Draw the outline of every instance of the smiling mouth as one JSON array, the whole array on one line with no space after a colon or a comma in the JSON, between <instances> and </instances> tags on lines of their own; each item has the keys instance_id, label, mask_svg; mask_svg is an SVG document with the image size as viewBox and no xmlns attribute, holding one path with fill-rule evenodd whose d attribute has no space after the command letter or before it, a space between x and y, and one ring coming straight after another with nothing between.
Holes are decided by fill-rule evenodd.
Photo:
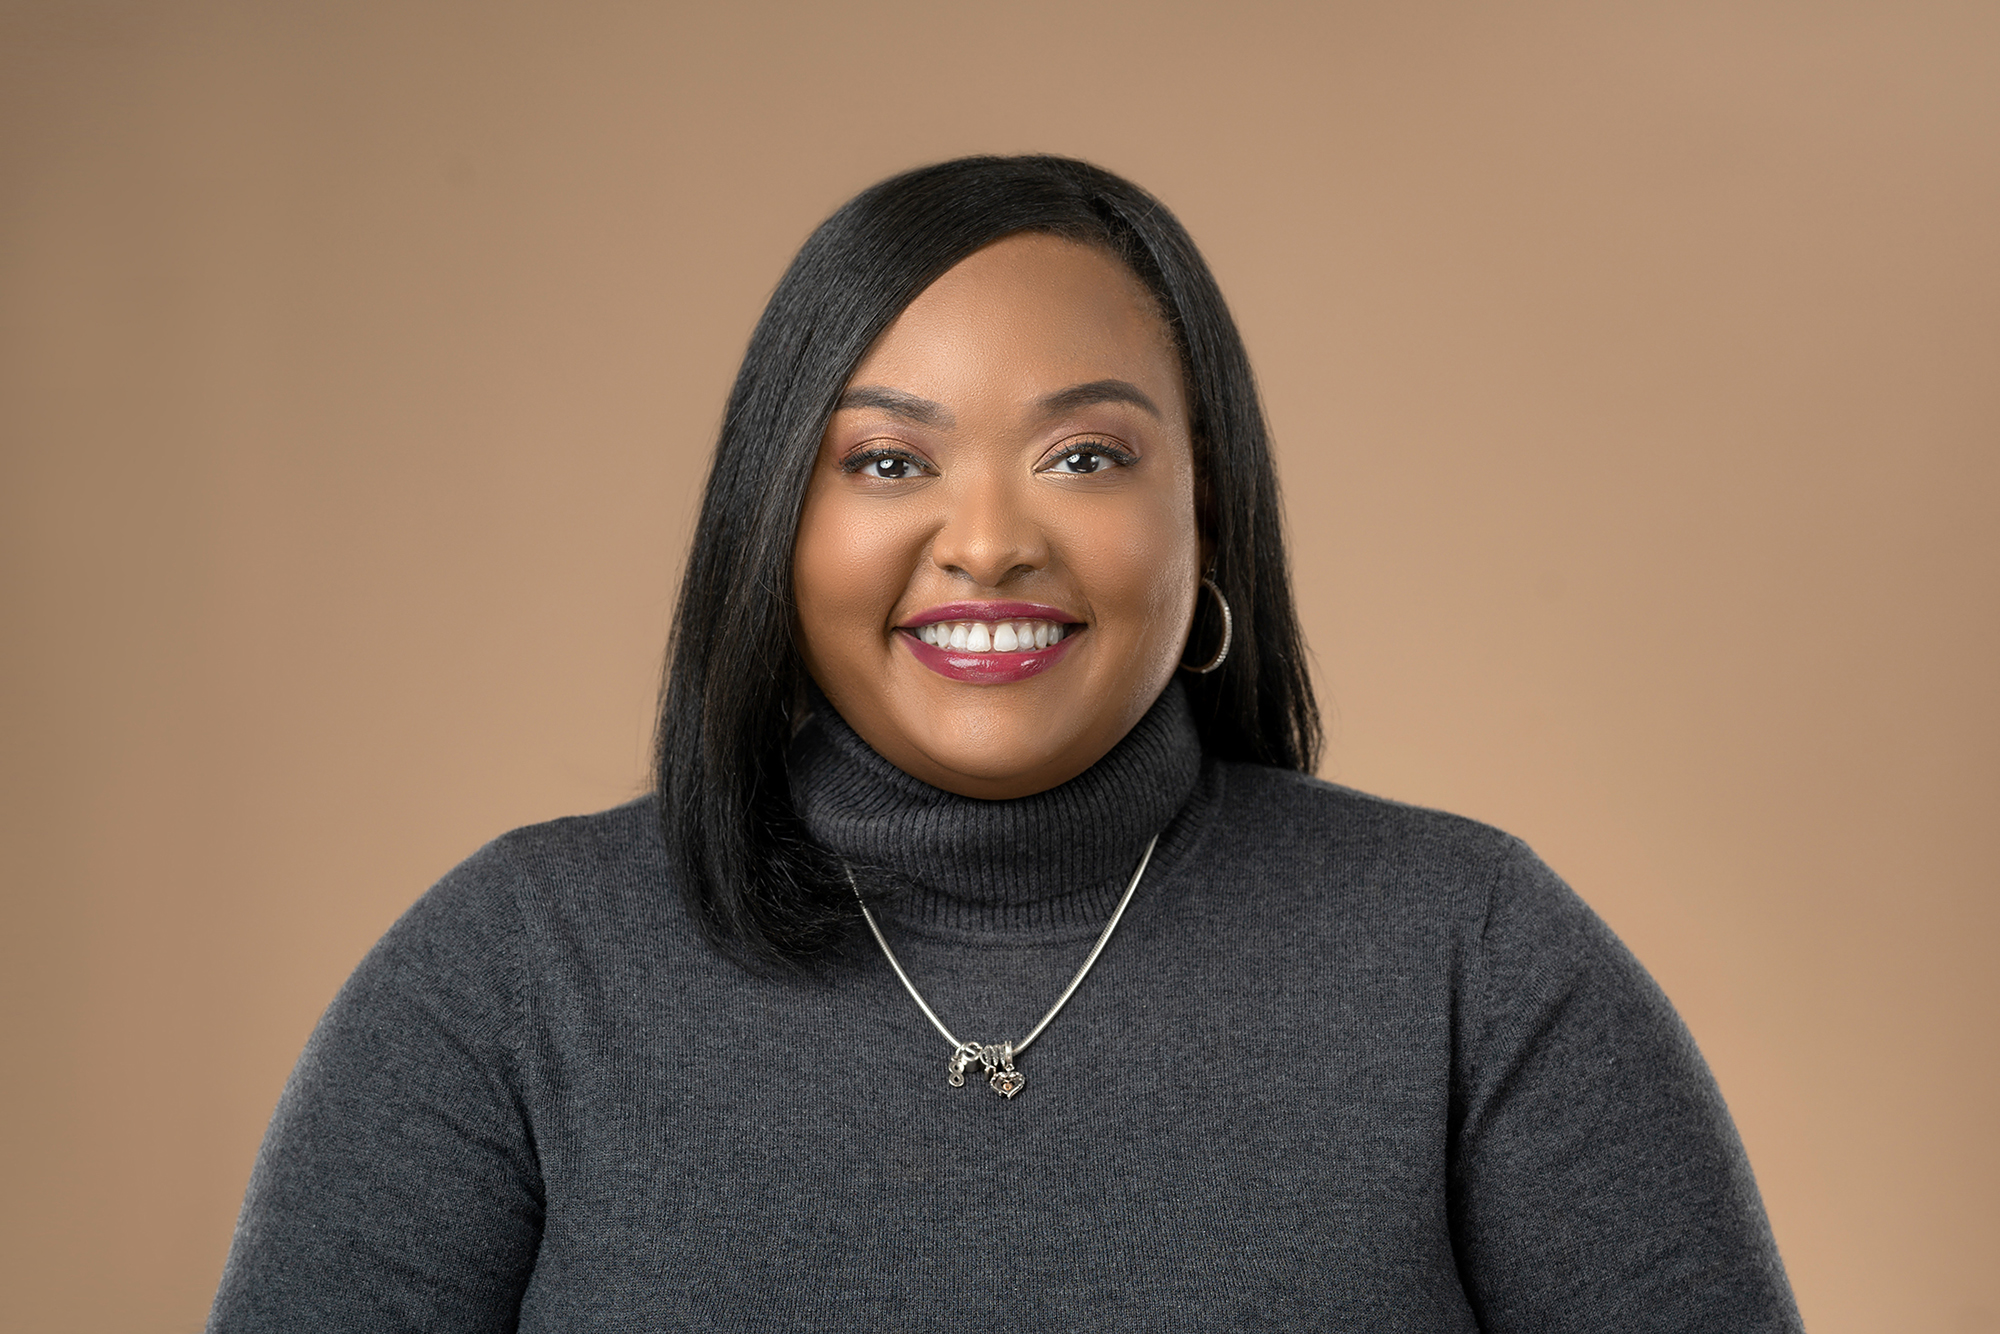
<instances>
[{"instance_id":1,"label":"smiling mouth","mask_svg":"<svg viewBox=\"0 0 2000 1334\"><path fill-rule=\"evenodd\" d=\"M1042 619L1008 619L996 621L964 620L936 621L906 631L924 643L940 649L980 654L1030 653L1048 648L1084 627Z\"/></svg>"}]
</instances>

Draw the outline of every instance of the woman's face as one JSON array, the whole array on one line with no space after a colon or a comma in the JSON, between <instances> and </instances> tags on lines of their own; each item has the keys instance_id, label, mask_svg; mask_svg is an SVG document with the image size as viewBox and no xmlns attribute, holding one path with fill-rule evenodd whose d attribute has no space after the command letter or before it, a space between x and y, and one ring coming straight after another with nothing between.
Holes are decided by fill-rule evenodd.
<instances>
[{"instance_id":1,"label":"woman's face","mask_svg":"<svg viewBox=\"0 0 2000 1334\"><path fill-rule=\"evenodd\" d=\"M1100 249L1044 235L1023 233L974 252L917 297L872 347L850 380L822 441L799 527L794 572L803 653L814 680L861 737L897 767L939 788L982 799L1011 798L1052 788L1089 768L1125 735L1170 680L1188 635L1202 564L1186 393L1175 345L1150 295L1127 268Z\"/></svg>"}]
</instances>

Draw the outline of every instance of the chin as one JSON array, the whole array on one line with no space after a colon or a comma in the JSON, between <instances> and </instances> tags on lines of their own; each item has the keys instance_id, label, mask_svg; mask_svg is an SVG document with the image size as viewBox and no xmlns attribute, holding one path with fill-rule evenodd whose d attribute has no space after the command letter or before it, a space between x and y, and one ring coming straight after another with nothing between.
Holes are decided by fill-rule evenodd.
<instances>
[{"instance_id":1,"label":"chin","mask_svg":"<svg viewBox=\"0 0 2000 1334\"><path fill-rule=\"evenodd\" d=\"M948 752L933 752L933 762L943 769L969 780L999 786L1029 779L1061 764L1062 755L1042 752L1027 754L995 756L989 752L970 754L958 754Z\"/></svg>"},{"instance_id":2,"label":"chin","mask_svg":"<svg viewBox=\"0 0 2000 1334\"><path fill-rule=\"evenodd\" d=\"M952 710L945 728L936 726L941 719L933 715L906 733L933 766L970 784L998 789L1021 786L1019 795L1061 784L1098 759L1103 748L1092 743L1098 718L1065 718L1046 708L974 707ZM956 789L956 783L937 784Z\"/></svg>"},{"instance_id":3,"label":"chin","mask_svg":"<svg viewBox=\"0 0 2000 1334\"><path fill-rule=\"evenodd\" d=\"M990 735L978 742L960 732L951 736L932 739L917 737L918 744L935 765L946 770L985 782L1003 782L1039 772L1060 764L1069 746L1050 745L1052 738L1045 734L1008 745L1006 739Z\"/></svg>"}]
</instances>

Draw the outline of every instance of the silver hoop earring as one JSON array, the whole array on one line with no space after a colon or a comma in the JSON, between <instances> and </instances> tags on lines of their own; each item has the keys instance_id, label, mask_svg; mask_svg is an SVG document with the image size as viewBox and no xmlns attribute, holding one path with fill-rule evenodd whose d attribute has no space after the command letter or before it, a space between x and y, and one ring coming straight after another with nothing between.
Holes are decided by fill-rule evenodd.
<instances>
[{"instance_id":1,"label":"silver hoop earring","mask_svg":"<svg viewBox=\"0 0 2000 1334\"><path fill-rule=\"evenodd\" d=\"M1204 576L1201 581L1202 587L1213 594L1219 606L1223 620L1223 636L1219 647L1211 660L1204 665L1195 667L1182 663L1182 669L1198 674L1208 674L1220 668L1228 657L1233 637L1233 616L1229 603L1218 586L1211 578Z\"/></svg>"}]
</instances>

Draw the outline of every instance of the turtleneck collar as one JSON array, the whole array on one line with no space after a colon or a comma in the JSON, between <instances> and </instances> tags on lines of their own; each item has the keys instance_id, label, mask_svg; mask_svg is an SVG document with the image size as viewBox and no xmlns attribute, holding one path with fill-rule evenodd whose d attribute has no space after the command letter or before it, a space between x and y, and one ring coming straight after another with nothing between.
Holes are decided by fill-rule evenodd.
<instances>
[{"instance_id":1,"label":"turtleneck collar","mask_svg":"<svg viewBox=\"0 0 2000 1334\"><path fill-rule=\"evenodd\" d=\"M1060 787L1018 799L991 801L951 794L905 774L873 751L815 691L813 713L794 741L788 764L794 805L814 839L850 864L865 888L889 892L883 911L908 925L958 933L1063 936L1101 926L1149 839L1162 830L1190 797L1200 775L1200 743L1182 686L1176 678L1123 740L1091 768Z\"/></svg>"}]
</instances>

